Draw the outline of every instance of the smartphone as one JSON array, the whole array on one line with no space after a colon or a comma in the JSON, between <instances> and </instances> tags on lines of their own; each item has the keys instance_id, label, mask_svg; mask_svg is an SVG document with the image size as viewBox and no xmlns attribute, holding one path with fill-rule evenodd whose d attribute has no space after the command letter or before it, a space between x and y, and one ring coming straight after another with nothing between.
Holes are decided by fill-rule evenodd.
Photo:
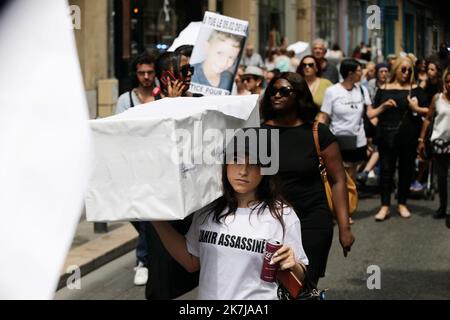
<instances>
[{"instance_id":1,"label":"smartphone","mask_svg":"<svg viewBox=\"0 0 450 320\"><path fill-rule=\"evenodd\" d=\"M160 81L167 87L168 85L167 78L169 78L171 82L172 81L176 81L177 79L174 74L170 71L165 71L162 75Z\"/></svg>"}]
</instances>

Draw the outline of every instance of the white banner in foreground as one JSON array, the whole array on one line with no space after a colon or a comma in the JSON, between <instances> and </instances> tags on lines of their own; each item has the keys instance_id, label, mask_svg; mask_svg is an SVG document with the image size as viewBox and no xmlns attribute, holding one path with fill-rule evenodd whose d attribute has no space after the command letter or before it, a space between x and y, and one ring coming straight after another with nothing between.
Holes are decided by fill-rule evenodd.
<instances>
[{"instance_id":1,"label":"white banner in foreground","mask_svg":"<svg viewBox=\"0 0 450 320\"><path fill-rule=\"evenodd\" d=\"M94 221L153 220L180 220L221 196L221 161L217 161L221 155L226 141L225 129L237 129L247 127L259 127L259 114L256 106L258 95L251 96L237 96L190 98L168 98L129 109L125 112L108 118L90 121L94 138L96 161L95 169L86 198L87 220Z\"/></svg>"},{"instance_id":2,"label":"white banner in foreground","mask_svg":"<svg viewBox=\"0 0 450 320\"><path fill-rule=\"evenodd\" d=\"M0 269L0 299L52 299L82 211L84 194L90 171L90 141L87 106L71 22L68 13L68 1L39 0L10 0L0 11L0 131Z\"/></svg>"}]
</instances>

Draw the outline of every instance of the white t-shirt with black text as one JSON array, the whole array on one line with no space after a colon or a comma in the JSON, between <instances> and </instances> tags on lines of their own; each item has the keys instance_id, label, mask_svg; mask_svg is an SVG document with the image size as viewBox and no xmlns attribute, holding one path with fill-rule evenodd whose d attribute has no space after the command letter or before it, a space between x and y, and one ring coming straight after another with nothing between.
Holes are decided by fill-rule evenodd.
<instances>
[{"instance_id":1,"label":"white t-shirt with black text","mask_svg":"<svg viewBox=\"0 0 450 320\"><path fill-rule=\"evenodd\" d=\"M213 221L213 215L195 215L189 231L186 235L188 252L200 259L199 300L277 300L277 284L264 281L260 279L266 239L276 239L289 246L293 249L297 261L301 261L307 266L308 261L301 242L301 231L300 222L293 208L286 207L283 211L283 216L285 227L285 233L284 238L281 224L271 214L267 208L262 214L258 215L256 210L250 214L251 208L238 208L235 214L228 217L225 222L220 224Z\"/></svg>"},{"instance_id":2,"label":"white t-shirt with black text","mask_svg":"<svg viewBox=\"0 0 450 320\"><path fill-rule=\"evenodd\" d=\"M360 86L354 86L352 90L348 90L343 87L342 84L338 83L330 87L326 90L322 106L321 111L327 114L330 118L330 129L335 136L350 136L348 135L357 136L357 148L364 147L367 143L367 141L364 129L363 112L365 112L364 107L364 103L367 105L372 105L371 100L368 92L366 88L362 87L364 93L364 97L362 96Z\"/></svg>"}]
</instances>

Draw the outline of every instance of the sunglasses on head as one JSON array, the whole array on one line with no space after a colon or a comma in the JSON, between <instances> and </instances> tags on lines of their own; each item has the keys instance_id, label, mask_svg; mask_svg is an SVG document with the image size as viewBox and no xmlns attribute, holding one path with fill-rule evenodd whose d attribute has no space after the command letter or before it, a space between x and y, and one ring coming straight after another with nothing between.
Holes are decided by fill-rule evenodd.
<instances>
[{"instance_id":1,"label":"sunglasses on head","mask_svg":"<svg viewBox=\"0 0 450 320\"><path fill-rule=\"evenodd\" d=\"M316 64L314 63L303 63L302 66L304 68L308 67L311 68L315 68L316 66Z\"/></svg>"},{"instance_id":2,"label":"sunglasses on head","mask_svg":"<svg viewBox=\"0 0 450 320\"><path fill-rule=\"evenodd\" d=\"M289 87L282 87L278 88L272 87L269 91L270 96L276 96L278 92L283 97L288 97L293 91L293 89Z\"/></svg>"},{"instance_id":3,"label":"sunglasses on head","mask_svg":"<svg viewBox=\"0 0 450 320\"><path fill-rule=\"evenodd\" d=\"M412 73L412 68L403 67L402 66L401 71L404 75L406 72L411 73Z\"/></svg>"},{"instance_id":4,"label":"sunglasses on head","mask_svg":"<svg viewBox=\"0 0 450 320\"><path fill-rule=\"evenodd\" d=\"M184 65L184 66L180 68L180 72L184 78L185 77L186 77L190 74L188 73L194 74L194 67L192 65L188 64Z\"/></svg>"}]
</instances>

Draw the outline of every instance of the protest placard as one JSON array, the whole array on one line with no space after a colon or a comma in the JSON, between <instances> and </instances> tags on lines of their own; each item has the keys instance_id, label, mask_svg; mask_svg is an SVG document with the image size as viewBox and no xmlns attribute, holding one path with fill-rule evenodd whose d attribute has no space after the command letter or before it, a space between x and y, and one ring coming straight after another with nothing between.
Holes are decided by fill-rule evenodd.
<instances>
[{"instance_id":1,"label":"protest placard","mask_svg":"<svg viewBox=\"0 0 450 320\"><path fill-rule=\"evenodd\" d=\"M231 94L234 78L238 68L242 55L248 31L248 22L206 11L203 21L193 52L191 59L191 63L194 67L194 74L192 78L190 89L191 92L205 95L227 95Z\"/></svg>"}]
</instances>

